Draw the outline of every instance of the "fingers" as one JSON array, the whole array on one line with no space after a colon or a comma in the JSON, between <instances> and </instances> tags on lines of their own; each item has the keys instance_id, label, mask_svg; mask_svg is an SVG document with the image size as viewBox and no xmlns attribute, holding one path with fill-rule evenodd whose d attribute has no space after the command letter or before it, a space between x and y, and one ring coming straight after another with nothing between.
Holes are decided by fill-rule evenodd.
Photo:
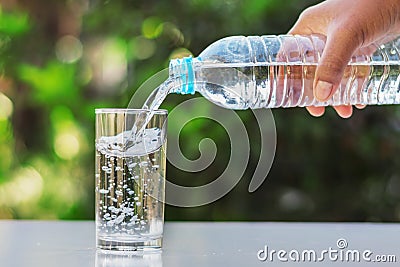
<instances>
[{"instance_id":1,"label":"fingers","mask_svg":"<svg viewBox=\"0 0 400 267\"><path fill-rule=\"evenodd\" d=\"M320 107L310 106L305 108L307 109L307 110L312 116L319 117L323 115L325 111L325 107Z\"/></svg>"},{"instance_id":2,"label":"fingers","mask_svg":"<svg viewBox=\"0 0 400 267\"><path fill-rule=\"evenodd\" d=\"M325 8L326 4L325 3L321 3L314 6L308 8L303 11L296 22L288 32L290 34L296 35L294 34L308 35L317 33L318 34L326 35L326 26L329 22L331 15L329 10Z\"/></svg>"},{"instance_id":3,"label":"fingers","mask_svg":"<svg viewBox=\"0 0 400 267\"><path fill-rule=\"evenodd\" d=\"M335 88L336 91L337 87L337 84L334 88L334 85L333 83L322 80L317 79L317 77L314 79L316 79L314 83L314 95L317 100L322 102L327 100L333 95L334 91Z\"/></svg>"},{"instance_id":4,"label":"fingers","mask_svg":"<svg viewBox=\"0 0 400 267\"><path fill-rule=\"evenodd\" d=\"M358 109L363 109L367 106L365 105L358 104L354 106Z\"/></svg>"},{"instance_id":5,"label":"fingers","mask_svg":"<svg viewBox=\"0 0 400 267\"><path fill-rule=\"evenodd\" d=\"M370 30L374 28L367 25L370 21L370 13L374 14L363 1L357 1L356 4L346 0L332 0L330 1L324 1L319 4L305 10L300 16L298 20L289 32L291 34L320 34L326 36L327 40L322 40L313 39L313 43L315 48L320 54L313 82L313 93L316 100L322 102L328 101L337 90L343 79L344 72L354 53L358 49L367 41L369 42L374 31ZM347 118L351 116L353 111L352 106L335 106L334 108L341 118ZM308 107L307 109L312 116L323 116L325 109L324 107ZM319 41L321 41L323 49L319 49ZM363 105L357 105L356 108L363 108ZM364 9L364 12L353 11ZM377 4L371 0L371 3Z\"/></svg>"},{"instance_id":6,"label":"fingers","mask_svg":"<svg viewBox=\"0 0 400 267\"><path fill-rule=\"evenodd\" d=\"M347 105L344 105L340 106L334 106L334 108L339 116L343 118L348 118L352 116L353 110L352 106Z\"/></svg>"},{"instance_id":7,"label":"fingers","mask_svg":"<svg viewBox=\"0 0 400 267\"><path fill-rule=\"evenodd\" d=\"M354 36L356 35L350 30L345 30L333 29L328 35L325 46L317 67L314 82L314 93L317 100L322 102L328 100L334 94L340 83L344 73L344 71L356 49L362 44Z\"/></svg>"},{"instance_id":8,"label":"fingers","mask_svg":"<svg viewBox=\"0 0 400 267\"><path fill-rule=\"evenodd\" d=\"M348 118L352 116L353 110L352 106L346 105L342 105L340 106L335 106L333 107L336 111L339 116L343 118ZM325 111L325 107L321 107L309 106L311 107L306 107L307 110L312 116L319 117L323 115ZM360 108L364 108L366 106L364 105L357 105L359 109Z\"/></svg>"}]
</instances>

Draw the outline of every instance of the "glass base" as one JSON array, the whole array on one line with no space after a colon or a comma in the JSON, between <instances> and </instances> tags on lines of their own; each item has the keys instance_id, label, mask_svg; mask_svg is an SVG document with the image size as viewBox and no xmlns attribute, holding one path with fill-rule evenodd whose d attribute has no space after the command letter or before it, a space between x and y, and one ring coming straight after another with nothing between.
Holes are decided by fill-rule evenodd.
<instances>
[{"instance_id":1,"label":"glass base","mask_svg":"<svg viewBox=\"0 0 400 267\"><path fill-rule=\"evenodd\" d=\"M125 252L123 251L140 252L150 252L154 251L155 252L161 250L162 241L162 237L158 237L160 238L144 240L137 241L115 240L109 240L98 238L97 241L97 248L103 250L112 251L119 252L117 251Z\"/></svg>"}]
</instances>

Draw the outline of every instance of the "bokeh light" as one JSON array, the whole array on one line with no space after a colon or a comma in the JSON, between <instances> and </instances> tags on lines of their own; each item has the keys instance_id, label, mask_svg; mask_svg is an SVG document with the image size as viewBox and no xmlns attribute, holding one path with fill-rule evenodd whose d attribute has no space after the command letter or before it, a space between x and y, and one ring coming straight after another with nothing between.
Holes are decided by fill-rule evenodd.
<instances>
[{"instance_id":1,"label":"bokeh light","mask_svg":"<svg viewBox=\"0 0 400 267\"><path fill-rule=\"evenodd\" d=\"M148 39L142 36L140 36L133 38L130 42L130 48L132 52L133 57L139 60L142 60L147 59L153 56L155 52L157 47L155 41L150 39Z\"/></svg>"},{"instance_id":2,"label":"bokeh light","mask_svg":"<svg viewBox=\"0 0 400 267\"><path fill-rule=\"evenodd\" d=\"M127 73L126 47L126 43L121 40L115 39L110 39L105 42L103 46L102 69L102 78L104 84L108 86L114 86L122 81L126 77Z\"/></svg>"},{"instance_id":3,"label":"bokeh light","mask_svg":"<svg viewBox=\"0 0 400 267\"><path fill-rule=\"evenodd\" d=\"M29 166L30 167L22 167L15 172L12 176L11 180L3 184L0 188L0 205L5 206L16 206L22 203L27 203L31 202L34 203L41 195L43 188L43 179L40 173L33 167Z\"/></svg>"},{"instance_id":4,"label":"bokeh light","mask_svg":"<svg viewBox=\"0 0 400 267\"><path fill-rule=\"evenodd\" d=\"M169 57L169 59L173 59L186 57L193 56L193 55L188 49L184 48L178 48L173 51L172 52Z\"/></svg>"},{"instance_id":5,"label":"bokeh light","mask_svg":"<svg viewBox=\"0 0 400 267\"><path fill-rule=\"evenodd\" d=\"M78 137L72 133L68 132L64 133L61 133L56 135L54 145L54 149L56 154L61 158L67 160L69 160L73 158L78 155L80 147L80 144L78 140Z\"/></svg>"},{"instance_id":6,"label":"bokeh light","mask_svg":"<svg viewBox=\"0 0 400 267\"><path fill-rule=\"evenodd\" d=\"M184 44L185 40L185 38L183 34L176 25L170 22L166 22L164 23L163 24L163 34L169 38L173 44L177 46L181 46Z\"/></svg>"},{"instance_id":7,"label":"bokeh light","mask_svg":"<svg viewBox=\"0 0 400 267\"><path fill-rule=\"evenodd\" d=\"M156 17L149 17L144 20L142 24L142 32L143 36L149 39L153 39L159 37L163 30L163 26L162 21L160 18Z\"/></svg>"},{"instance_id":8,"label":"bokeh light","mask_svg":"<svg viewBox=\"0 0 400 267\"><path fill-rule=\"evenodd\" d=\"M53 147L54 151L59 158L66 160L70 160L79 155L79 154L84 147L83 145L85 142L80 127L76 125L74 117L71 111L68 107L64 106L56 106L51 113L51 118L52 124L54 128L54 140Z\"/></svg>"},{"instance_id":9,"label":"bokeh light","mask_svg":"<svg viewBox=\"0 0 400 267\"><path fill-rule=\"evenodd\" d=\"M73 63L80 59L82 55L83 49L82 44L79 39L78 40L75 36L69 35L67 35L62 37L58 40L56 44L55 51L57 58L62 62L69 63Z\"/></svg>"},{"instance_id":10,"label":"bokeh light","mask_svg":"<svg viewBox=\"0 0 400 267\"><path fill-rule=\"evenodd\" d=\"M0 120L5 120L9 118L12 114L13 110L13 104L11 100L4 94L0 92Z\"/></svg>"}]
</instances>

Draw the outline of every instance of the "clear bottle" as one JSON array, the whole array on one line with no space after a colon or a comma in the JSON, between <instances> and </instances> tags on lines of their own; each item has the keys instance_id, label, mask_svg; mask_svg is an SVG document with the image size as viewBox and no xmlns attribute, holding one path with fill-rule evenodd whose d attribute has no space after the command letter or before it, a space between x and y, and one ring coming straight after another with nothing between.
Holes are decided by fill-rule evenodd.
<instances>
[{"instance_id":1,"label":"clear bottle","mask_svg":"<svg viewBox=\"0 0 400 267\"><path fill-rule=\"evenodd\" d=\"M368 48L361 49L354 55L346 68L340 86L332 98L325 102L320 102L315 99L313 93L313 84L315 71L326 41L325 36L319 35L302 36L298 35L284 35L270 36L235 36L222 39L212 44L197 57L171 60L170 65L170 81L174 81L170 93L193 94L197 91L212 102L225 108L234 109L292 107L367 104L400 104L400 38L383 45L372 45Z\"/></svg>"}]
</instances>

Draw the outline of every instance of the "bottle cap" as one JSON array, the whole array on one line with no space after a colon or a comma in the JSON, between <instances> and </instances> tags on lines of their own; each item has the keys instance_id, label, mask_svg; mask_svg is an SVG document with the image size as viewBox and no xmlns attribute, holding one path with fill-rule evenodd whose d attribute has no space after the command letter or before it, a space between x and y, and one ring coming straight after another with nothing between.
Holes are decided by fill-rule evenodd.
<instances>
[{"instance_id":1,"label":"bottle cap","mask_svg":"<svg viewBox=\"0 0 400 267\"><path fill-rule=\"evenodd\" d=\"M194 86L194 74L193 67L192 63L193 59L190 55L190 57L186 57L181 59L175 59L170 61L170 65L169 67L171 72L177 75L181 81L181 87L176 89L174 92L176 93L187 94L193 94L195 93Z\"/></svg>"}]
</instances>

